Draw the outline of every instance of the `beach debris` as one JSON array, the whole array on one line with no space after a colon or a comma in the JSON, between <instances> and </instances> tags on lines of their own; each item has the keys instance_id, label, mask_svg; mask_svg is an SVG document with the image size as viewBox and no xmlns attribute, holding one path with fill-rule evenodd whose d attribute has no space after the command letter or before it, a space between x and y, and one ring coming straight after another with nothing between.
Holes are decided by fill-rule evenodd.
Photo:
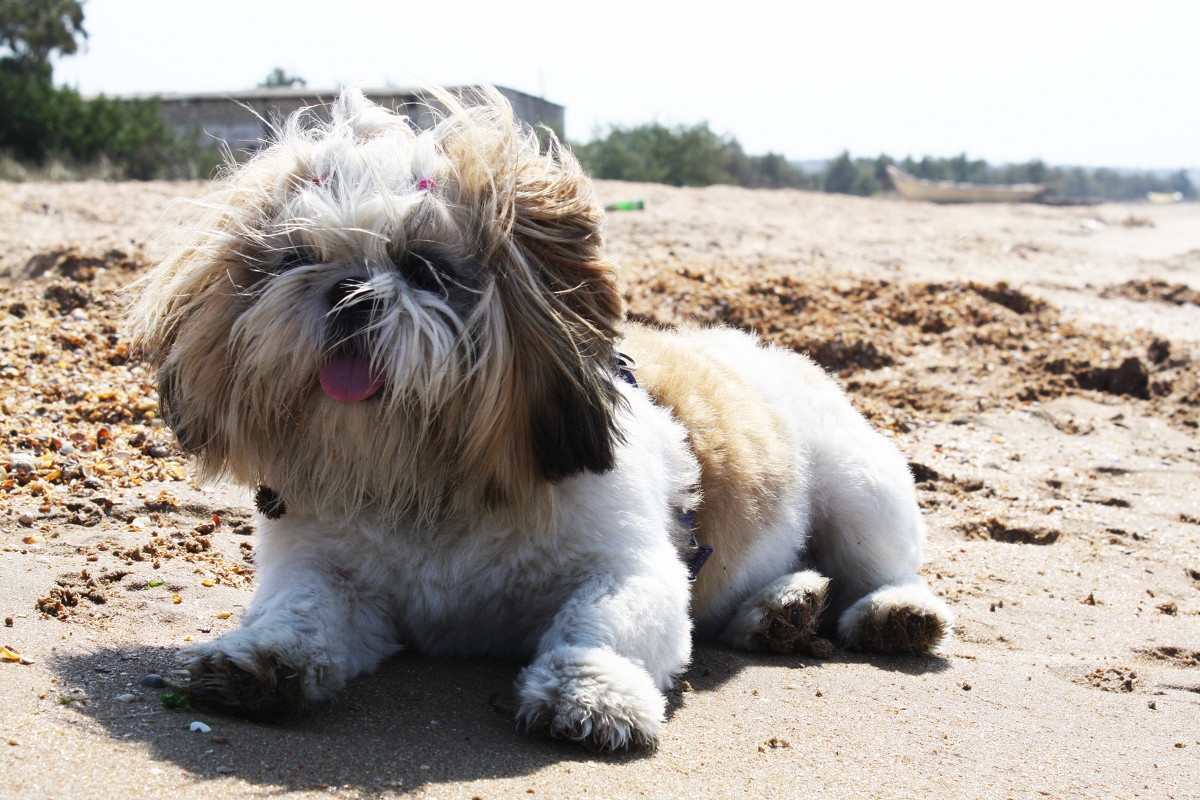
<instances>
[{"instance_id":1,"label":"beach debris","mask_svg":"<svg viewBox=\"0 0 1200 800\"><path fill-rule=\"evenodd\" d=\"M212 729L208 724L198 720L196 721L192 721L189 726L189 730L193 732L210 733Z\"/></svg>"},{"instance_id":2,"label":"beach debris","mask_svg":"<svg viewBox=\"0 0 1200 800\"><path fill-rule=\"evenodd\" d=\"M19 652L6 646L0 646L0 660L11 663L17 663L25 665L33 665L33 661L25 657Z\"/></svg>"},{"instance_id":3,"label":"beach debris","mask_svg":"<svg viewBox=\"0 0 1200 800\"><path fill-rule=\"evenodd\" d=\"M160 696L160 703L163 708L170 710L177 710L189 707L193 699L192 695L188 694L165 693Z\"/></svg>"},{"instance_id":4,"label":"beach debris","mask_svg":"<svg viewBox=\"0 0 1200 800\"><path fill-rule=\"evenodd\" d=\"M144 687L159 689L167 688L168 684L160 675L151 673L143 677L140 681L140 685Z\"/></svg>"},{"instance_id":5,"label":"beach debris","mask_svg":"<svg viewBox=\"0 0 1200 800\"><path fill-rule=\"evenodd\" d=\"M1096 668L1080 678L1073 681L1078 684L1088 686L1110 692L1123 693L1133 692L1140 679L1137 672L1124 666L1114 668Z\"/></svg>"}]
</instances>

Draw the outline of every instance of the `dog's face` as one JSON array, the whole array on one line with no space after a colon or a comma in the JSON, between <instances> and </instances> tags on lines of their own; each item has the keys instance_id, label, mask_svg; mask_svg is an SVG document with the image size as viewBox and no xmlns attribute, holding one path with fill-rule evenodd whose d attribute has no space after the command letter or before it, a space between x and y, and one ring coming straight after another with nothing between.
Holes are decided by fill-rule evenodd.
<instances>
[{"instance_id":1,"label":"dog's face","mask_svg":"<svg viewBox=\"0 0 1200 800\"><path fill-rule=\"evenodd\" d=\"M542 486L575 473L611 468L615 436L612 348L622 310L614 270L601 254L600 214L578 162L555 144L542 153L532 132L518 127L506 102L495 93L470 109L440 95L446 114L433 130L416 133L405 120L348 90L332 108L329 123L291 118L270 146L233 171L205 201L195 237L142 280L131 313L134 340L159 372L161 408L184 448L198 456L203 472L275 488L290 507L340 515L371 506L392 514L428 516L535 505Z\"/></svg>"}]
</instances>

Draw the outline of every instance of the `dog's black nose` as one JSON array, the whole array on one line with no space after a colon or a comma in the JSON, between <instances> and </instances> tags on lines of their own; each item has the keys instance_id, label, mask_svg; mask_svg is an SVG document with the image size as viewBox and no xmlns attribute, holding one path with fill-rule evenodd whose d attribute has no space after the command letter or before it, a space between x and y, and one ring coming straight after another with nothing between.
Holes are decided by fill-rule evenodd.
<instances>
[{"instance_id":1,"label":"dog's black nose","mask_svg":"<svg viewBox=\"0 0 1200 800\"><path fill-rule=\"evenodd\" d=\"M345 302L352 296L361 290L366 285L364 281L358 278L350 277L338 281L332 288L329 293L329 299L332 307L336 309L342 307Z\"/></svg>"}]
</instances>

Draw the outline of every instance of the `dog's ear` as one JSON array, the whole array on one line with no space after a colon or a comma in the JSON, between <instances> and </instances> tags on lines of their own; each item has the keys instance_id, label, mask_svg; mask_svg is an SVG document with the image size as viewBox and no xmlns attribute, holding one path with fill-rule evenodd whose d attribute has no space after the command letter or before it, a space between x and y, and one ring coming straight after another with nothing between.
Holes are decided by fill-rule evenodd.
<instances>
[{"instance_id":1,"label":"dog's ear","mask_svg":"<svg viewBox=\"0 0 1200 800\"><path fill-rule=\"evenodd\" d=\"M177 284L176 294L165 300L166 287L161 283L150 283L132 309L134 341L142 358L157 370L160 413L185 452L198 456L200 469L207 476L225 471L229 443L222 423L228 417L232 391L230 381L234 371L230 358L228 319L235 313L232 308L237 302L236 296L216 281L197 289L190 297Z\"/></svg>"},{"instance_id":2,"label":"dog's ear","mask_svg":"<svg viewBox=\"0 0 1200 800\"><path fill-rule=\"evenodd\" d=\"M162 419L173 432L180 446L186 453L194 455L202 451L202 444L206 437L190 430L187 424L187 417L182 411L184 404L177 369L164 366L158 372L159 411Z\"/></svg>"},{"instance_id":3,"label":"dog's ear","mask_svg":"<svg viewBox=\"0 0 1200 800\"><path fill-rule=\"evenodd\" d=\"M583 471L602 472L614 467L614 452L619 436L615 416L619 396L614 382L613 349L624 305L617 285L615 268L603 255L601 229L603 214L593 199L590 183L573 156L552 139L549 151L519 164L514 184L510 238L513 258L521 267L501 277L502 282L522 278L533 285L519 286L505 307L518 316L510 321L529 391L530 426L536 459L545 477L554 481Z\"/></svg>"},{"instance_id":4,"label":"dog's ear","mask_svg":"<svg viewBox=\"0 0 1200 800\"><path fill-rule=\"evenodd\" d=\"M537 370L543 373L534 378L529 422L535 458L543 476L553 482L584 471L606 472L615 466L615 447L620 433L616 426L615 409L619 398L611 375L590 367L583 367L592 374L555 375L553 369Z\"/></svg>"},{"instance_id":5,"label":"dog's ear","mask_svg":"<svg viewBox=\"0 0 1200 800\"><path fill-rule=\"evenodd\" d=\"M271 154L264 154L213 190L203 201L192 208L190 239L174 249L167 258L127 288L126 323L131 342L140 359L158 372L160 411L184 450L200 457L201 471L215 475L223 469L229 446L222 421L228 418L233 371L230 326L244 301L243 289L262 279L253 259L239 250L256 235L257 221L265 216L270 203L274 164L265 163Z\"/></svg>"},{"instance_id":6,"label":"dog's ear","mask_svg":"<svg viewBox=\"0 0 1200 800\"><path fill-rule=\"evenodd\" d=\"M506 381L516 383L504 405L510 418L499 426L514 435L527 437L533 468L545 479L558 480L582 472L611 470L619 437L613 349L624 310L614 266L604 257L601 231L603 212L594 200L590 181L573 155L550 133L544 147L533 130L517 122L509 102L495 90L484 90L470 109L442 92L435 98L448 112L436 131L438 146L454 169L450 190L456 197L463 230L478 232L479 257L498 295L508 352ZM510 446L523 444L510 438Z\"/></svg>"}]
</instances>

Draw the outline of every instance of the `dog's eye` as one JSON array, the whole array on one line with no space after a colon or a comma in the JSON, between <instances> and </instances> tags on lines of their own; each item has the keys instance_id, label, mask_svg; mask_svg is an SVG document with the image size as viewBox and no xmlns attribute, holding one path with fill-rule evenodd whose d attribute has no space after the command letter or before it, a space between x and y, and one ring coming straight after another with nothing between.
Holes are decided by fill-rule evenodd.
<instances>
[{"instance_id":1,"label":"dog's eye","mask_svg":"<svg viewBox=\"0 0 1200 800\"><path fill-rule=\"evenodd\" d=\"M448 275L448 268L444 261L434 256L412 252L404 254L395 260L395 266L407 283L417 289L437 294L446 295L447 291L444 278Z\"/></svg>"}]
</instances>

